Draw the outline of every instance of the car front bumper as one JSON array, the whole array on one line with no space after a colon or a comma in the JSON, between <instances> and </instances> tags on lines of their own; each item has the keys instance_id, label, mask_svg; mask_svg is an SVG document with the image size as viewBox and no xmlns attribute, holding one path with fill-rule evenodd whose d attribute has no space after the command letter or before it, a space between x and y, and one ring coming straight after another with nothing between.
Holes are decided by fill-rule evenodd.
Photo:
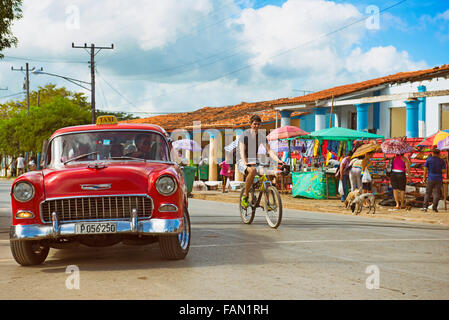
<instances>
[{"instance_id":1,"label":"car front bumper","mask_svg":"<svg viewBox=\"0 0 449 320\"><path fill-rule=\"evenodd\" d=\"M79 222L103 222L116 223L116 232L112 233L98 233L105 235L109 234L112 235L128 234L135 235L156 235L176 234L181 232L183 228L183 219L158 219L155 218L138 221L137 219L132 219L128 221L119 220L95 221L80 221L63 223L59 224L57 220L50 225L35 224L31 225L19 225L11 226L10 231L10 240L31 240L54 239L72 236L89 236L95 234L80 234L76 233L76 224Z\"/></svg>"}]
</instances>

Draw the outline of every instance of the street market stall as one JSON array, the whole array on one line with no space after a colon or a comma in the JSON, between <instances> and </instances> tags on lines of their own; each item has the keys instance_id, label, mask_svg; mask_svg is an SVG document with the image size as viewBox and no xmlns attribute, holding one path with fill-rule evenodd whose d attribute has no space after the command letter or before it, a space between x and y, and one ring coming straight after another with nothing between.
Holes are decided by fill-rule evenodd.
<instances>
[{"instance_id":1,"label":"street market stall","mask_svg":"<svg viewBox=\"0 0 449 320\"><path fill-rule=\"evenodd\" d=\"M299 196L316 199L328 199L333 196L336 196L337 186L335 174L338 164L338 159L345 155L353 149L353 145L355 140L383 139L383 136L339 127L334 127L313 132L308 135L299 137L300 139L304 140L304 152L302 158L302 163L301 170L292 173L292 179L293 183L292 194L295 198Z\"/></svg>"}]
</instances>

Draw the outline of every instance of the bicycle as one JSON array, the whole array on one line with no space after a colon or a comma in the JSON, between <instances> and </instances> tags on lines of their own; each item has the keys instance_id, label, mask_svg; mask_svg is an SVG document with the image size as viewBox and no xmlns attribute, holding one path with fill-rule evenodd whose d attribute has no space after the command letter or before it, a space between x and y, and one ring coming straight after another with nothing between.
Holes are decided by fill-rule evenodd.
<instances>
[{"instance_id":1,"label":"bicycle","mask_svg":"<svg viewBox=\"0 0 449 320\"><path fill-rule=\"evenodd\" d=\"M265 213L265 217L268 224L271 228L278 228L282 219L282 201L279 192L276 187L272 185L271 181L268 179L266 173L256 176L248 194L248 207L244 208L241 203L242 197L244 194L244 187L240 194L240 199L239 203L240 215L243 223L250 224L254 221L255 213L257 208L263 208ZM265 200L263 207L261 204L262 197L263 195Z\"/></svg>"}]
</instances>

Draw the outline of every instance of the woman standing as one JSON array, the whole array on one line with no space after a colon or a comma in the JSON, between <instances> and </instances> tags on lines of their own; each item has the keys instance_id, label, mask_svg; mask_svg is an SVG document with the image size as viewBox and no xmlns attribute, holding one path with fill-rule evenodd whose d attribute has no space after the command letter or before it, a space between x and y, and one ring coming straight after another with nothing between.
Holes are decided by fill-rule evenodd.
<instances>
[{"instance_id":1,"label":"woman standing","mask_svg":"<svg viewBox=\"0 0 449 320\"><path fill-rule=\"evenodd\" d=\"M395 210L405 209L405 201L406 179L406 173L410 176L410 163L409 159L404 156L404 154L400 154L395 156L393 160L392 167L392 171L390 177L390 181L393 189L393 193L396 204Z\"/></svg>"},{"instance_id":2,"label":"woman standing","mask_svg":"<svg viewBox=\"0 0 449 320\"><path fill-rule=\"evenodd\" d=\"M362 193L371 193L372 191L372 181L371 174L370 170L372 166L371 158L373 154L372 152L368 152L370 153L366 153L364 158L362 161ZM369 173L368 179L363 177L364 173L367 172L367 176Z\"/></svg>"},{"instance_id":3,"label":"woman standing","mask_svg":"<svg viewBox=\"0 0 449 320\"><path fill-rule=\"evenodd\" d=\"M350 163L351 157L353 153L351 150L341 162L339 171L340 175L340 181L342 181L342 182L344 193L341 197L341 201L344 202L346 198L347 194L347 189L349 178L350 168L351 170Z\"/></svg>"},{"instance_id":4,"label":"woman standing","mask_svg":"<svg viewBox=\"0 0 449 320\"><path fill-rule=\"evenodd\" d=\"M362 181L361 177L362 167L362 157L357 157L353 159L352 159L350 163L350 167L351 167L349 174L349 178L351 185L351 191L353 191L362 187Z\"/></svg>"}]
</instances>

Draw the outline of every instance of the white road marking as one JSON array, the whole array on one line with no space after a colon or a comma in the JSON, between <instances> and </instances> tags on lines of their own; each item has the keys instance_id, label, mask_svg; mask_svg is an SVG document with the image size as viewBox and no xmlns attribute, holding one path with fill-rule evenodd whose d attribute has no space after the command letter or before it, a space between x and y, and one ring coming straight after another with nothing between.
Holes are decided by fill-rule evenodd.
<instances>
[{"instance_id":1,"label":"white road marking","mask_svg":"<svg viewBox=\"0 0 449 320\"><path fill-rule=\"evenodd\" d=\"M385 242L404 241L402 242L409 241L449 241L449 238L420 239L412 238L414 239L347 239L343 240L335 239L326 240L328 239L314 240L299 240L277 241L255 242L251 242L228 244L213 244L195 245L191 245L191 247L201 248L204 247L226 247L239 246L258 245L281 244L287 244L310 243L330 243L335 242L333 243L342 242Z\"/></svg>"}]
</instances>

